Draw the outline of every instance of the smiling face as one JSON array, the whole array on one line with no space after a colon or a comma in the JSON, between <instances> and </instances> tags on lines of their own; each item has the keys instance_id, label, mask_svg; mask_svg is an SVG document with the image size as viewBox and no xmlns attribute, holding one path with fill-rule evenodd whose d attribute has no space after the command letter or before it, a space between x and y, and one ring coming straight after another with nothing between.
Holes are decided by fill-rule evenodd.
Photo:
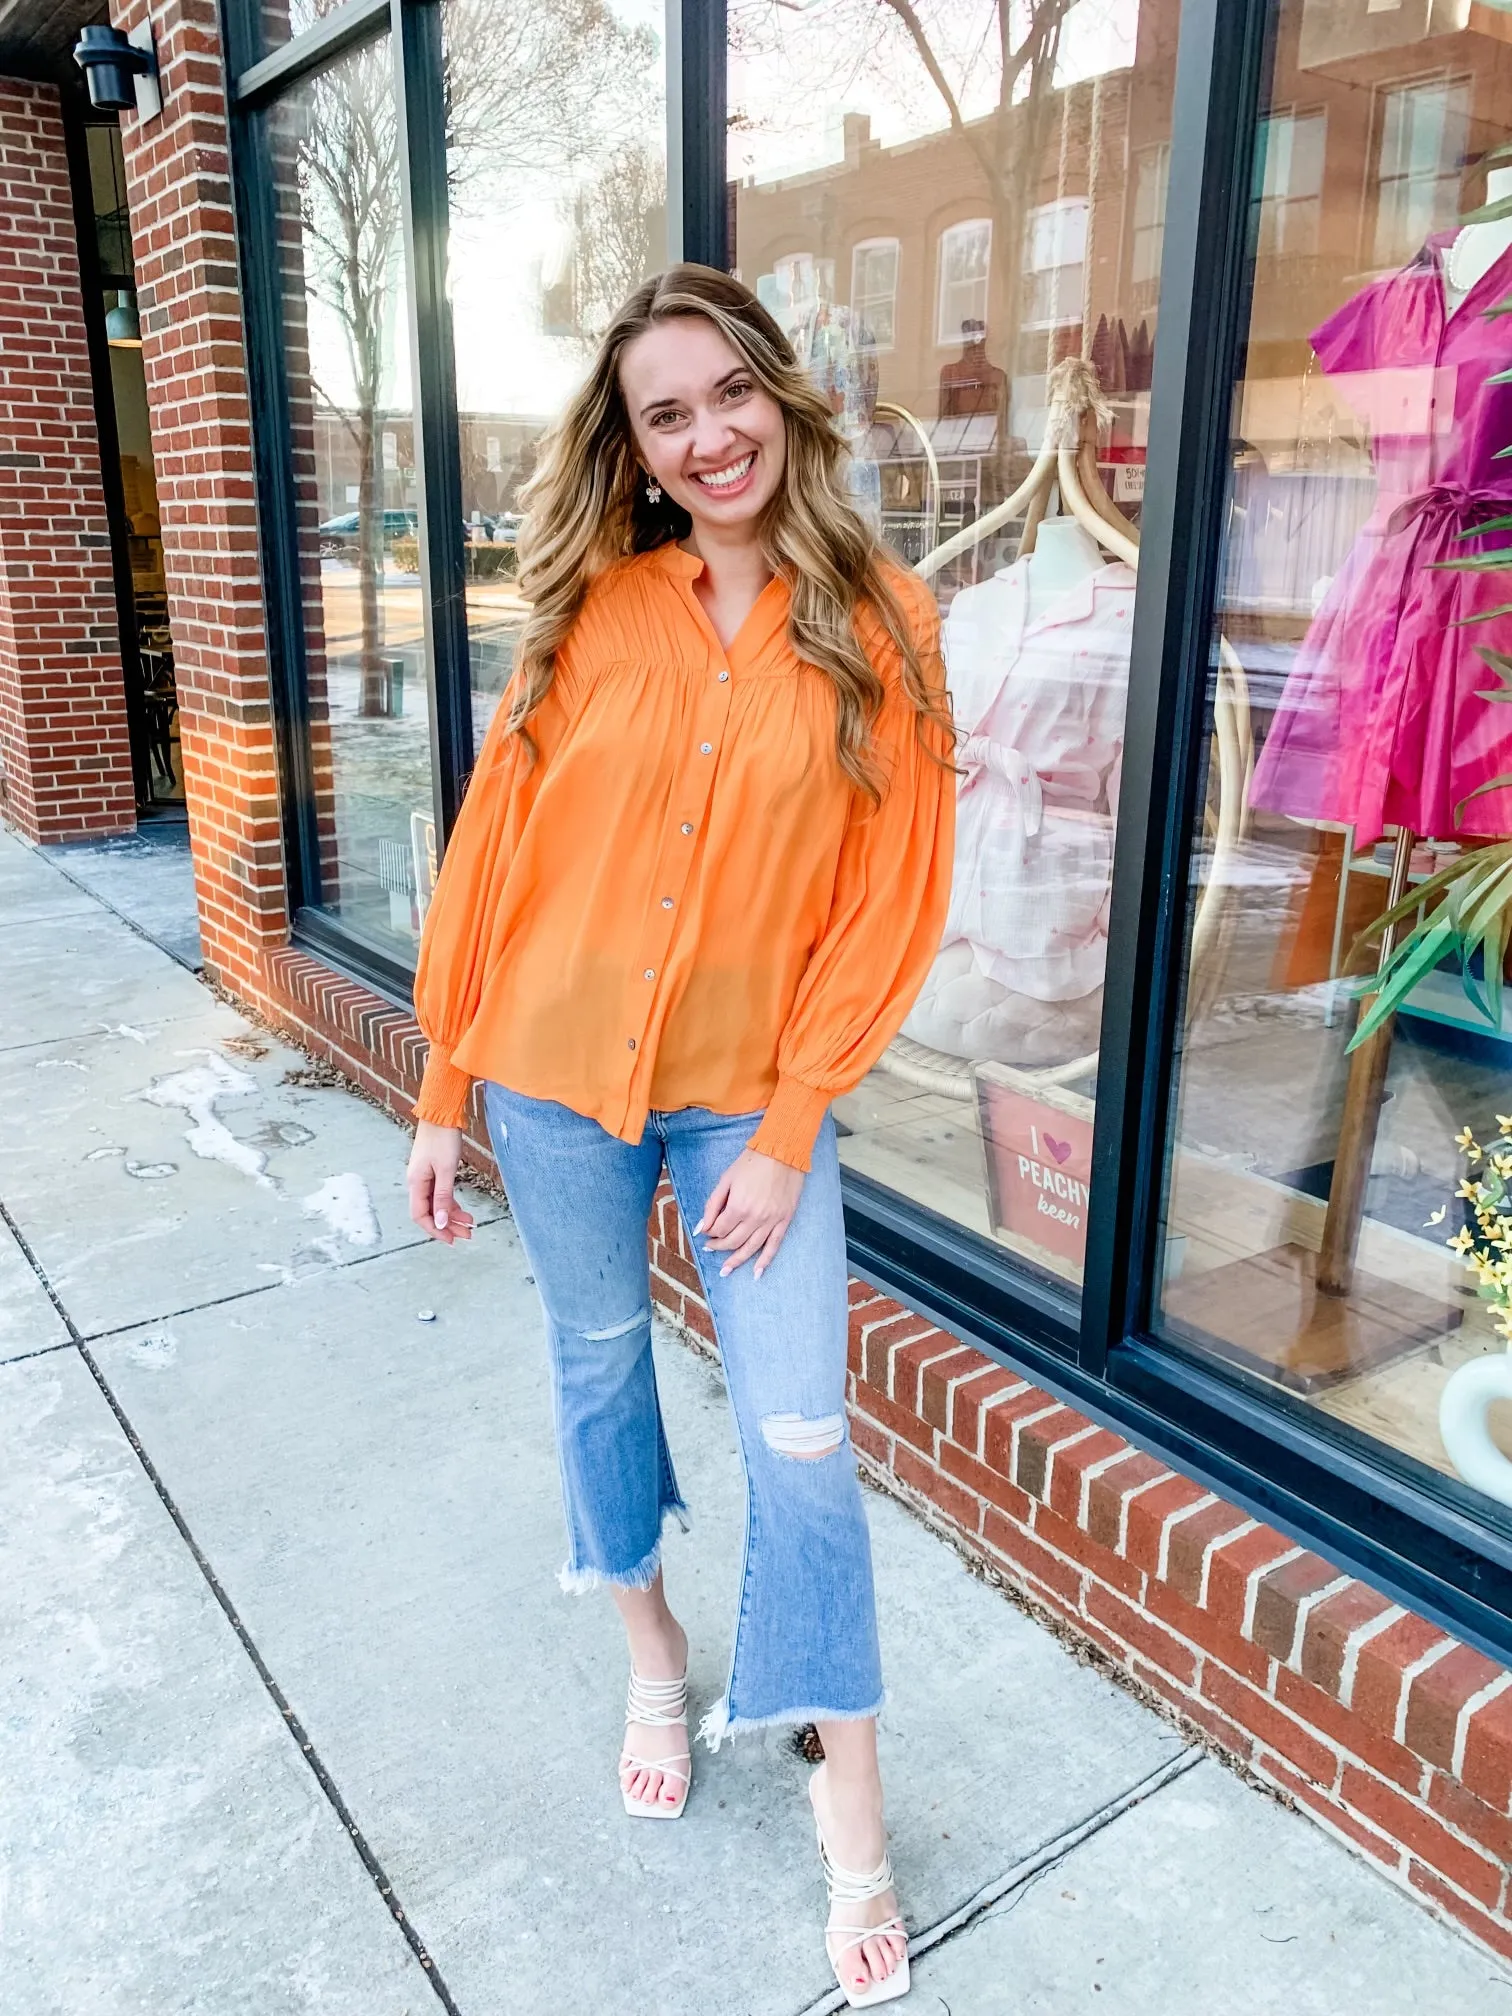
<instances>
[{"instance_id":1,"label":"smiling face","mask_svg":"<svg viewBox=\"0 0 1512 2016\"><path fill-rule=\"evenodd\" d=\"M620 383L641 467L694 520L694 527L728 533L747 526L751 533L781 484L786 458L786 424L782 408L714 323L699 315L679 315L654 325L627 345L620 361Z\"/></svg>"}]
</instances>

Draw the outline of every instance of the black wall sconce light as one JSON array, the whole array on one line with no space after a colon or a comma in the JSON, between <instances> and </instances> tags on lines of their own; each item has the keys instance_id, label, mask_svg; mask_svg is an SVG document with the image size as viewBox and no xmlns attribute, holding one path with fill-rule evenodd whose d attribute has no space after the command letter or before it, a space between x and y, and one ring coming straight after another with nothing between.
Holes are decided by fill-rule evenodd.
<instances>
[{"instance_id":1,"label":"black wall sconce light","mask_svg":"<svg viewBox=\"0 0 1512 2016\"><path fill-rule=\"evenodd\" d=\"M142 120L156 116L162 109L156 54L150 22L144 22L129 35L109 25L84 26L73 51L74 60L84 73L91 105L102 111L135 111Z\"/></svg>"}]
</instances>

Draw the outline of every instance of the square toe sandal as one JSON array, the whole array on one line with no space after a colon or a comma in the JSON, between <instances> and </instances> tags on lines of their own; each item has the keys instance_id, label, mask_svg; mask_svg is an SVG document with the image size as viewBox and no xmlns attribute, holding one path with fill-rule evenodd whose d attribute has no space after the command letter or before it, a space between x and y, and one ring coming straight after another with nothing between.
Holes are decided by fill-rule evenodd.
<instances>
[{"instance_id":1,"label":"square toe sandal","mask_svg":"<svg viewBox=\"0 0 1512 2016\"><path fill-rule=\"evenodd\" d=\"M632 1722L651 1727L681 1727L687 1732L687 1695L686 1674L671 1680L647 1680L631 1667L625 1717L627 1725ZM628 1766L659 1773L679 1784L679 1794L675 1804L639 1800L621 1787L626 1815L654 1820L673 1820L682 1816L691 1782L691 1754L688 1748L664 1760L638 1756L626 1747L621 1753L619 1770Z\"/></svg>"},{"instance_id":2,"label":"square toe sandal","mask_svg":"<svg viewBox=\"0 0 1512 2016\"><path fill-rule=\"evenodd\" d=\"M842 1922L828 1926L825 1935L826 1953L849 2008L868 2009L904 1997L910 1989L910 1965L906 1948L895 1969L883 1980L858 1991L851 1986L840 1971L848 1953L870 1938L895 1934L907 1937L901 1914L874 1925ZM829 1852L816 1818L818 1845L831 1906L864 1904L895 1888L890 1858L885 1851L878 1867L868 1875L837 1866Z\"/></svg>"}]
</instances>

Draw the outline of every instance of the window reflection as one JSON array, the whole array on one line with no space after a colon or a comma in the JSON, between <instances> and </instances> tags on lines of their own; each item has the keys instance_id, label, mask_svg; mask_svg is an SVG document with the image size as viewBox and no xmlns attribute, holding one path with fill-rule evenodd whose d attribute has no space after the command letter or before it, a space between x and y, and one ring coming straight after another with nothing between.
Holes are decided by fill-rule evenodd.
<instances>
[{"instance_id":1,"label":"window reflection","mask_svg":"<svg viewBox=\"0 0 1512 2016\"><path fill-rule=\"evenodd\" d=\"M460 426L474 739L478 748L508 680L524 607L515 584L521 489L534 471L541 438L580 376L611 317L639 281L666 265L663 0L537 0L527 9L510 0L447 0L443 16L449 105L450 267Z\"/></svg>"},{"instance_id":2,"label":"window reflection","mask_svg":"<svg viewBox=\"0 0 1512 2016\"><path fill-rule=\"evenodd\" d=\"M319 901L352 931L389 955L411 960L418 940L433 814L426 671L418 562L418 510L409 373L397 121L386 39L358 50L295 87L265 115L277 206L285 358L295 465L311 767L320 837Z\"/></svg>"},{"instance_id":3,"label":"window reflection","mask_svg":"<svg viewBox=\"0 0 1512 2016\"><path fill-rule=\"evenodd\" d=\"M1292 0L1278 7L1258 188L1250 335L1237 399L1213 700L1217 729L1202 825L1193 837L1196 898L1174 1161L1169 1169L1162 1320L1168 1336L1284 1389L1441 1481L1457 1477L1512 1506L1512 1368L1477 1259L1493 1257L1462 1181L1497 1189L1511 1144L1497 1117L1512 1112L1512 1021L1500 990L1512 912L1499 875L1512 839L1512 718L1499 665L1512 640L1508 539L1478 530L1512 512L1512 387L1500 385L1512 281L1512 48L1508 15L1485 8L1434 9L1431 36L1419 10ZM1243 816L1226 818L1238 774Z\"/></svg>"},{"instance_id":4,"label":"window reflection","mask_svg":"<svg viewBox=\"0 0 1512 2016\"><path fill-rule=\"evenodd\" d=\"M1179 9L1176 0L919 0L908 10L845 0L810 9L732 0L729 165L734 188L734 265L791 334L852 446L851 488L898 553L925 573L939 594L953 702L964 734L958 869L945 942L913 1013L879 1069L837 1109L847 1164L1007 1248L1031 1266L1076 1282L1084 1249L1113 831L1117 810ZM1052 433L1067 453L1041 456Z\"/></svg>"},{"instance_id":5,"label":"window reflection","mask_svg":"<svg viewBox=\"0 0 1512 2016\"><path fill-rule=\"evenodd\" d=\"M339 10L348 0L261 0L255 11L264 53L271 52L320 23L323 18Z\"/></svg>"}]
</instances>

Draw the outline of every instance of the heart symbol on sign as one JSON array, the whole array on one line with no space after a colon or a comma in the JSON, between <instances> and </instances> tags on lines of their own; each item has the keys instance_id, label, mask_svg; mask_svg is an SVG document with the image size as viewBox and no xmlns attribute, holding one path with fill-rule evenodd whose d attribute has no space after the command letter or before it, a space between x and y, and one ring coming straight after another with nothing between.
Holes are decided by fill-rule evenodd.
<instances>
[{"instance_id":1,"label":"heart symbol on sign","mask_svg":"<svg viewBox=\"0 0 1512 2016\"><path fill-rule=\"evenodd\" d=\"M1046 1132L1043 1137L1046 1145L1058 1163L1064 1163L1072 1151L1072 1145L1067 1141L1060 1141Z\"/></svg>"}]
</instances>

